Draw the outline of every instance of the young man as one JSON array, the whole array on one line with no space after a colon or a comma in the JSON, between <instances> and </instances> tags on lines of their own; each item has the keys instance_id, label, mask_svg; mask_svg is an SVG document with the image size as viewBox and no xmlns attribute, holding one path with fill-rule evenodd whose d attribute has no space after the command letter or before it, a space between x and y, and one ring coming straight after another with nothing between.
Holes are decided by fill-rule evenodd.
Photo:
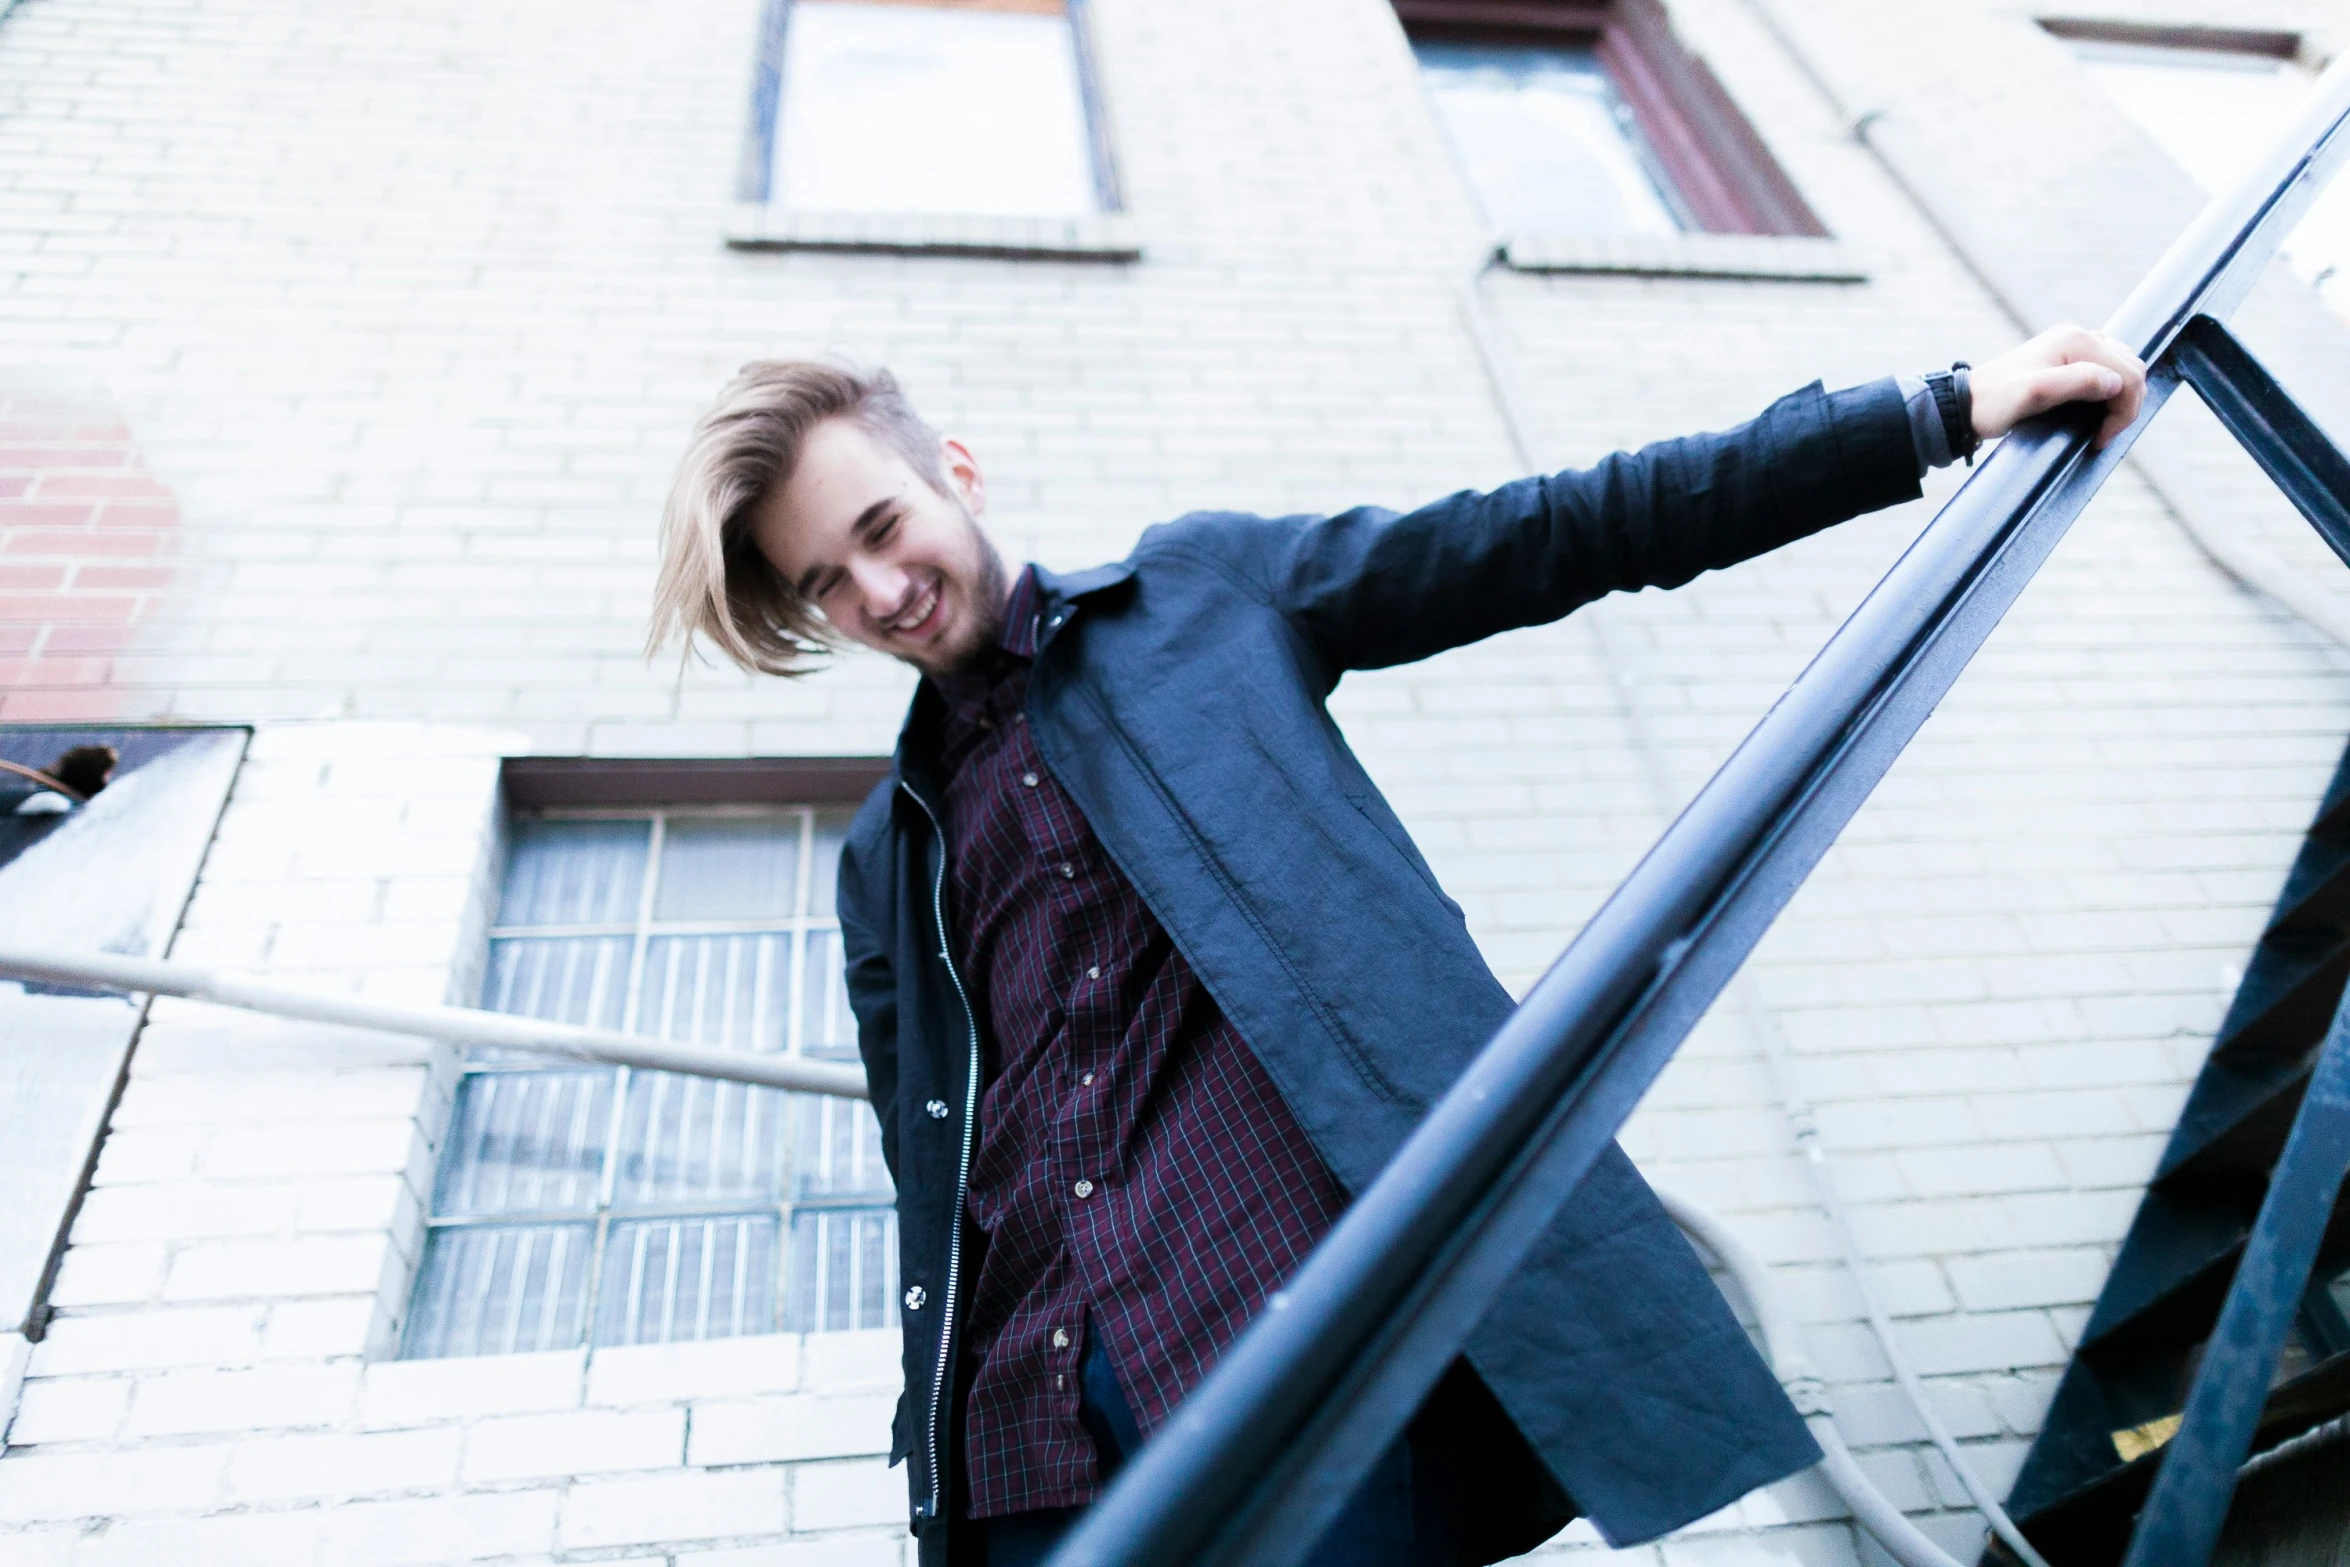
<instances>
[{"instance_id":1,"label":"young man","mask_svg":"<svg viewBox=\"0 0 2350 1567\"><path fill-rule=\"evenodd\" d=\"M1365 508L1325 518L1197 514L1146 532L1126 560L1069 575L1006 567L981 527L986 485L972 450L925 427L887 375L795 361L748 366L697 429L666 513L653 643L700 633L745 668L786 675L841 640L897 657L923 673L889 778L864 804L843 854L838 898L852 1003L899 1206L905 1379L891 1460L907 1459L922 1562L1035 1563L1317 1242L1512 1007L1450 902L1323 706L1345 670L1395 665L1560 615L1609 591L1677 585L1860 513L1917 496L1922 472L2061 402L2105 402L2103 440L2137 415L2143 368L2111 339L2061 327L1972 373L1790 394L1749 424L1397 514ZM1818 1453L1692 1253L1620 1151L1600 1161L1449 1373L1316 1550L1323 1567L1465 1567L1524 1551L1582 1511L1615 1543L1650 1538L1816 1460Z\"/></svg>"}]
</instances>

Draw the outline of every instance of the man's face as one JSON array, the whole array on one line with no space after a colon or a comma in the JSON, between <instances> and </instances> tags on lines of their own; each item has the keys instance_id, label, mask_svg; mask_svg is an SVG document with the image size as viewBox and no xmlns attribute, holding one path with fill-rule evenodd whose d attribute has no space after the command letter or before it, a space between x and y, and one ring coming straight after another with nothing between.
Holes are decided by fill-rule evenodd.
<instances>
[{"instance_id":1,"label":"man's face","mask_svg":"<svg viewBox=\"0 0 2350 1567\"><path fill-rule=\"evenodd\" d=\"M810 429L792 474L760 499L752 514L752 538L763 555L845 637L934 674L952 672L988 646L999 632L1008 588L1002 562L975 519L984 508L984 488L975 459L959 441L942 441L947 493L932 488L900 454L852 419L836 416Z\"/></svg>"}]
</instances>

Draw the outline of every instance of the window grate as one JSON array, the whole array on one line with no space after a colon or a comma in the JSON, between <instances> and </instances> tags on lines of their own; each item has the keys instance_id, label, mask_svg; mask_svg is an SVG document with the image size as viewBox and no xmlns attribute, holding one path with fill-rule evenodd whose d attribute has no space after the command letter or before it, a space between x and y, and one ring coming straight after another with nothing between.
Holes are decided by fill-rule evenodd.
<instances>
[{"instance_id":1,"label":"window grate","mask_svg":"<svg viewBox=\"0 0 2350 1567\"><path fill-rule=\"evenodd\" d=\"M421 1358L885 1326L895 1323L896 1214L869 1106L669 1073L548 1065L541 1059L483 1049L464 1068L439 1173L403 1354ZM496 1010L748 1051L844 1058L856 1052L831 893L848 812L803 808L540 814L518 821L489 958L483 1005Z\"/></svg>"}]
</instances>

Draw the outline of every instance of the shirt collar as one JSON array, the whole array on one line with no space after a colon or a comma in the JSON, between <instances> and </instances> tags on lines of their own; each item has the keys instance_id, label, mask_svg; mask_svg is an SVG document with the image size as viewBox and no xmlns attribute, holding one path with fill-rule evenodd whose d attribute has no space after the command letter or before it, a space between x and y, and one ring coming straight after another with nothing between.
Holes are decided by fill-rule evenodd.
<instances>
[{"instance_id":1,"label":"shirt collar","mask_svg":"<svg viewBox=\"0 0 2350 1567\"><path fill-rule=\"evenodd\" d=\"M1003 651L1019 658L1033 660L1036 654L1042 594L1035 565L1025 565L1013 585L1007 601L1004 621L998 644Z\"/></svg>"}]
</instances>

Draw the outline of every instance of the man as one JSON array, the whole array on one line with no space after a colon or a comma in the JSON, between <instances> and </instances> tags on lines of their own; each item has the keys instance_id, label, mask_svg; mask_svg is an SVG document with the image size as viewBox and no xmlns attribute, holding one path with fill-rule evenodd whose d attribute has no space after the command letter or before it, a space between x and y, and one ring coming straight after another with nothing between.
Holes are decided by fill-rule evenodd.
<instances>
[{"instance_id":1,"label":"man","mask_svg":"<svg viewBox=\"0 0 2350 1567\"><path fill-rule=\"evenodd\" d=\"M987 494L977 456L922 424L887 375L792 361L748 366L697 429L666 514L654 644L700 632L743 667L788 675L838 640L888 653L923 673L889 778L864 804L843 853L838 900L853 1008L899 1205L905 1378L891 1458L907 1460L922 1562L1021 1567L1040 1559L1319 1239L1511 1009L1451 903L1324 708L1344 671L1397 664L1560 615L1608 591L1679 584L1859 513L1917 496L1921 473L2062 402L2105 402L2102 441L2137 415L2143 368L2112 340L2062 327L1972 372L1789 395L1747 425L1399 514L1365 508L1325 518L1197 514L1146 532L1125 561L1073 574L1007 569L979 524ZM1581 1511L1617 1544L1652 1537L1816 1460L1815 1448L1693 1255L1619 1150L1593 1170L1432 1396L1316 1549L1324 1567L1465 1567L1525 1551Z\"/></svg>"}]
</instances>

